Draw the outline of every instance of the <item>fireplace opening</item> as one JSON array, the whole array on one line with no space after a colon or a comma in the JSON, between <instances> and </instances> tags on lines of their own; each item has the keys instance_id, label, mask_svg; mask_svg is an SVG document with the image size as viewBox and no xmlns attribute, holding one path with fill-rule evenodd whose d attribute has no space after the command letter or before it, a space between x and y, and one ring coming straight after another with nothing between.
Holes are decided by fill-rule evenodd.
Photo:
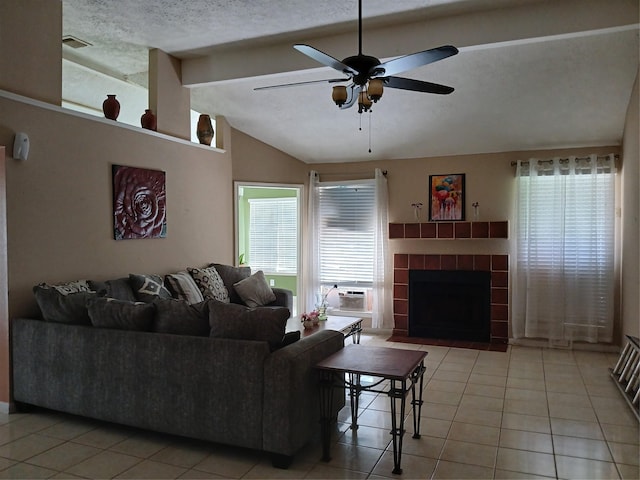
<instances>
[{"instance_id":1,"label":"fireplace opening","mask_svg":"<svg viewBox=\"0 0 640 480\"><path fill-rule=\"evenodd\" d=\"M410 270L409 275L409 293L408 332L410 337L418 337L467 341L490 342L490 315L491 273L487 271Z\"/></svg>"}]
</instances>

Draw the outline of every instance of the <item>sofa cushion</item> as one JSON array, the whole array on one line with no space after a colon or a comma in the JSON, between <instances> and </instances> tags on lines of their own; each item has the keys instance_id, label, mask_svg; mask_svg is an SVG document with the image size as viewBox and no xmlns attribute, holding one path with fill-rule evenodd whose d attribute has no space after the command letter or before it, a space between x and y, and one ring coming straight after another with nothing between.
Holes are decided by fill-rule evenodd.
<instances>
[{"instance_id":1,"label":"sofa cushion","mask_svg":"<svg viewBox=\"0 0 640 480\"><path fill-rule=\"evenodd\" d=\"M228 291L216 269L214 267L196 268L189 267L187 270L193 278L205 299L214 299L219 301L229 303L229 295Z\"/></svg>"},{"instance_id":2,"label":"sofa cushion","mask_svg":"<svg viewBox=\"0 0 640 480\"><path fill-rule=\"evenodd\" d=\"M95 297L87 301L88 312L92 325L96 327L127 330L146 331L150 331L153 324L155 312L155 305L152 303L133 303L105 297Z\"/></svg>"},{"instance_id":3,"label":"sofa cushion","mask_svg":"<svg viewBox=\"0 0 640 480\"><path fill-rule=\"evenodd\" d=\"M249 307L257 307L266 305L276 300L276 297L268 283L264 275L263 271L259 270L256 273L234 284L233 287L245 304Z\"/></svg>"},{"instance_id":4,"label":"sofa cushion","mask_svg":"<svg viewBox=\"0 0 640 480\"><path fill-rule=\"evenodd\" d=\"M57 289L50 286L39 285L32 288L44 320L52 322L87 325L91 325L87 307L87 300L98 295L94 292L90 292L84 291L75 293L63 294Z\"/></svg>"},{"instance_id":5,"label":"sofa cushion","mask_svg":"<svg viewBox=\"0 0 640 480\"><path fill-rule=\"evenodd\" d=\"M185 301L190 304L196 304L201 302L205 299L193 278L188 271L184 270L176 273L165 275L165 284L174 298Z\"/></svg>"},{"instance_id":6,"label":"sofa cushion","mask_svg":"<svg viewBox=\"0 0 640 480\"><path fill-rule=\"evenodd\" d=\"M121 278L104 281L89 281L89 284L92 290L98 292L99 296L102 296L130 302L135 302L136 298L130 284L128 277L123 277Z\"/></svg>"},{"instance_id":7,"label":"sofa cushion","mask_svg":"<svg viewBox=\"0 0 640 480\"><path fill-rule=\"evenodd\" d=\"M153 301L156 307L155 318L153 328L153 332L183 335L208 336L210 330L207 305L206 301L195 304L190 304L183 300L173 299L158 298Z\"/></svg>"},{"instance_id":8,"label":"sofa cushion","mask_svg":"<svg viewBox=\"0 0 640 480\"><path fill-rule=\"evenodd\" d=\"M171 294L164 285L162 277L155 275L133 274L129 274L129 281L134 294L137 300L143 302L151 302L157 298L171 298Z\"/></svg>"},{"instance_id":9,"label":"sofa cushion","mask_svg":"<svg viewBox=\"0 0 640 480\"><path fill-rule=\"evenodd\" d=\"M290 315L289 308L268 308L264 307L252 308L236 304L210 300L208 304L209 314L210 336L216 338L225 338L264 341L268 342L272 351L280 347L284 337L286 323Z\"/></svg>"},{"instance_id":10,"label":"sofa cushion","mask_svg":"<svg viewBox=\"0 0 640 480\"><path fill-rule=\"evenodd\" d=\"M236 291L233 285L238 282L250 276L251 274L251 267L236 267L228 265L216 263L213 263L208 266L214 267L222 279L224 284L228 291L231 303L242 303L242 300Z\"/></svg>"}]
</instances>

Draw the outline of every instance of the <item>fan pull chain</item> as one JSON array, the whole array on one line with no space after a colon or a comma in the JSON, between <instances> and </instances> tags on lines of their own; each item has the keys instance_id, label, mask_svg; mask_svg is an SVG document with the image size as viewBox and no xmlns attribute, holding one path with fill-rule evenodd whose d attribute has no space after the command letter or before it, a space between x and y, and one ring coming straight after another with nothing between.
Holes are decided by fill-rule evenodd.
<instances>
[{"instance_id":1,"label":"fan pull chain","mask_svg":"<svg viewBox=\"0 0 640 480\"><path fill-rule=\"evenodd\" d=\"M369 114L369 147L368 152L371 153L372 153L371 145L372 137L372 133L371 135L372 129L372 111L370 111Z\"/></svg>"}]
</instances>

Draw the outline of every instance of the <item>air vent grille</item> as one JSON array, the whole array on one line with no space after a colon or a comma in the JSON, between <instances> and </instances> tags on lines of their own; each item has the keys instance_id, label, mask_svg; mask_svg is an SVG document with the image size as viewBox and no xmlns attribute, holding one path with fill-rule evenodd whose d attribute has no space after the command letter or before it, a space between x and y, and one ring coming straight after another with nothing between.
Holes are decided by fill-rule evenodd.
<instances>
[{"instance_id":1,"label":"air vent grille","mask_svg":"<svg viewBox=\"0 0 640 480\"><path fill-rule=\"evenodd\" d=\"M62 37L62 43L73 48L81 48L93 45L88 42L79 39L73 36L69 35Z\"/></svg>"}]
</instances>

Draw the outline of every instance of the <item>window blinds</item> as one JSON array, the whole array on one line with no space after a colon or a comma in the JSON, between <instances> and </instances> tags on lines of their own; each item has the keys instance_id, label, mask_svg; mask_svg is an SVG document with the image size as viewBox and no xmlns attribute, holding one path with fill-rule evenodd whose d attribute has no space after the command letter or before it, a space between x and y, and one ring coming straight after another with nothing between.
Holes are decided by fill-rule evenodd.
<instances>
[{"instance_id":1,"label":"window blinds","mask_svg":"<svg viewBox=\"0 0 640 480\"><path fill-rule=\"evenodd\" d=\"M253 270L262 270L266 273L271 274L296 275L297 271L297 200L294 196L290 198L261 198L249 199L250 213L249 260Z\"/></svg>"},{"instance_id":2,"label":"window blinds","mask_svg":"<svg viewBox=\"0 0 640 480\"><path fill-rule=\"evenodd\" d=\"M373 277L375 185L372 180L353 183L322 185L318 187L318 219L319 229L317 233L318 241L320 282L324 284L337 284L341 286L356 286L371 287Z\"/></svg>"}]
</instances>

